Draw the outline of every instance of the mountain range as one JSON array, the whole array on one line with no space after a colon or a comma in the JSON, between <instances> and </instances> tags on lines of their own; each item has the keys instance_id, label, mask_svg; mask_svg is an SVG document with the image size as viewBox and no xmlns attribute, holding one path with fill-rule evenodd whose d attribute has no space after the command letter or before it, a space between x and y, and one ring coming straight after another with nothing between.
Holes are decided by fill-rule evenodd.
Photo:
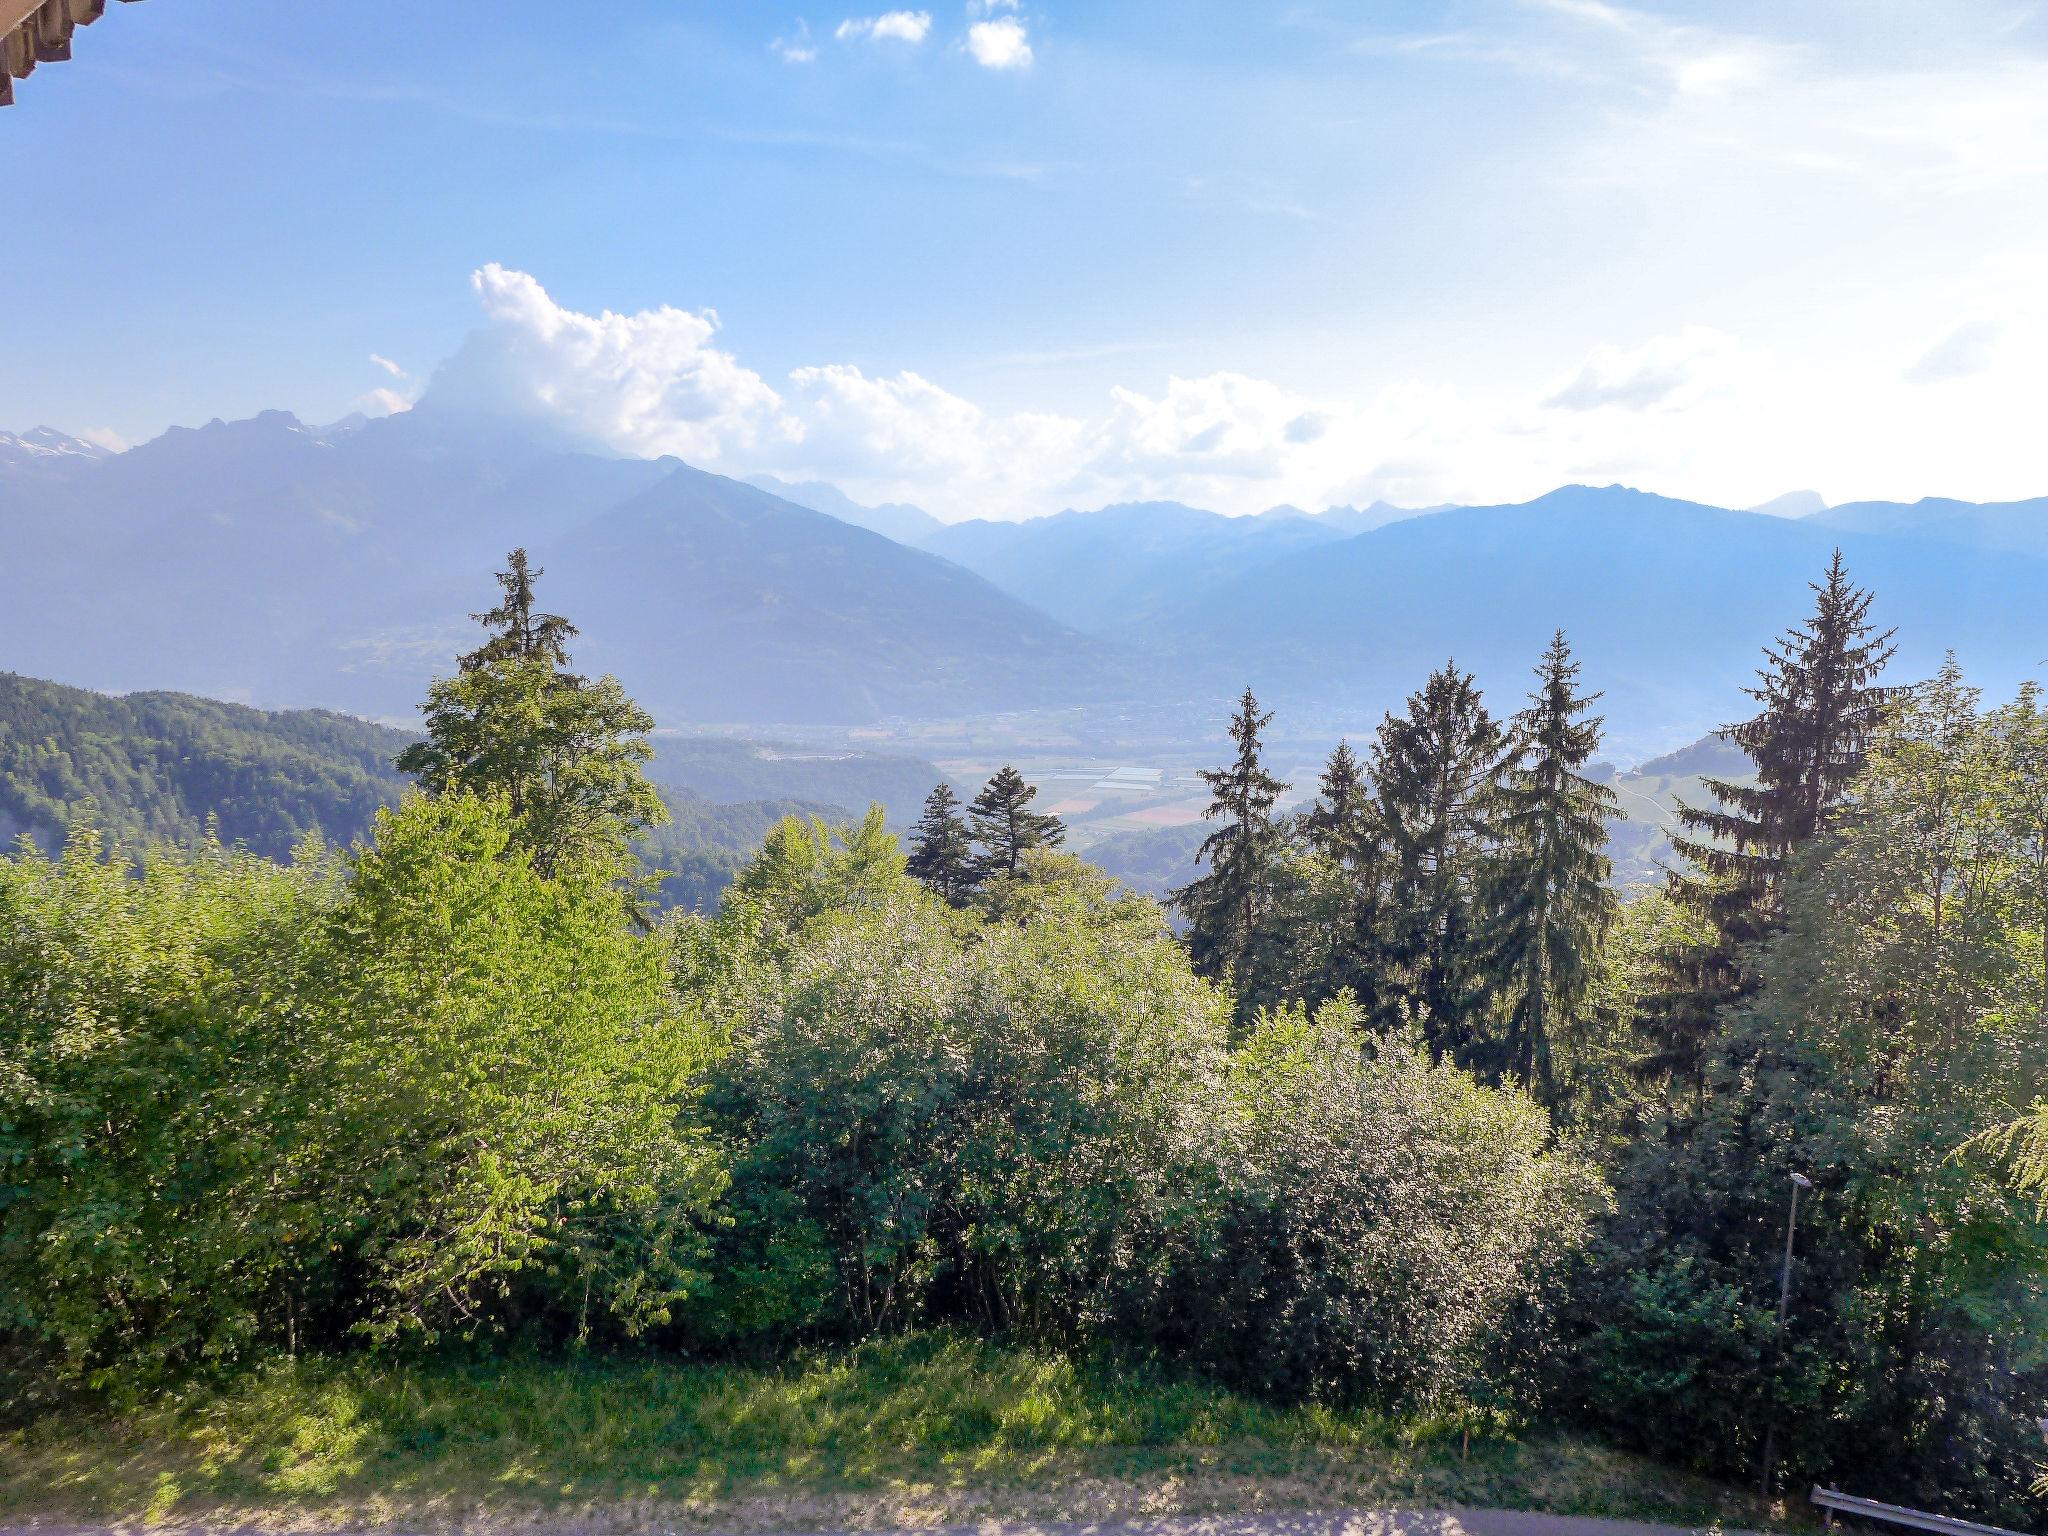
<instances>
[{"instance_id":1,"label":"mountain range","mask_svg":"<svg viewBox=\"0 0 2048 1536\"><path fill-rule=\"evenodd\" d=\"M1064 711L1107 740L1139 709L1190 744L1211 740L1228 700L1248 681L1310 731L1361 734L1447 657L1476 672L1499 709L1512 708L1550 631L1564 626L1607 715L1617 757L1646 757L1738 716L1761 646L1808 610L1807 588L1838 545L1902 646L1895 677L1926 676L1953 647L1976 682L2004 692L2048 657L2048 503L1868 502L1826 508L1802 492L1746 513L1615 487L1568 486L1516 506L1296 510L1233 518L1169 502L1129 504L1013 522L940 523L913 506L864 507L823 482L737 481L671 459L619 459L490 416L437 406L432 394L410 413L314 428L282 412L178 430L118 454L45 429L0 438L0 667L112 691L170 688L270 705L317 706L406 721L430 676L468 646L507 548L523 543L546 572L543 599L581 624L578 664L615 673L666 725L857 727L887 720L957 720L1015 711Z\"/></svg>"}]
</instances>

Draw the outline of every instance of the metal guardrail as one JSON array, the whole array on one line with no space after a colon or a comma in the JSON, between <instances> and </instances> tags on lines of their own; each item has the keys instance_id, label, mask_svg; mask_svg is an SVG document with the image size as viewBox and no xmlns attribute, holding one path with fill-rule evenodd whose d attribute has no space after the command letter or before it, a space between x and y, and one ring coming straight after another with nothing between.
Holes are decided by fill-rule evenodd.
<instances>
[{"instance_id":1,"label":"metal guardrail","mask_svg":"<svg viewBox=\"0 0 2048 1536\"><path fill-rule=\"evenodd\" d=\"M1816 1485L1810 1495L1810 1502L1826 1511L1825 1526L1832 1527L1837 1513L1902 1525L1947 1536L2028 1536L2024 1533L1852 1496Z\"/></svg>"}]
</instances>

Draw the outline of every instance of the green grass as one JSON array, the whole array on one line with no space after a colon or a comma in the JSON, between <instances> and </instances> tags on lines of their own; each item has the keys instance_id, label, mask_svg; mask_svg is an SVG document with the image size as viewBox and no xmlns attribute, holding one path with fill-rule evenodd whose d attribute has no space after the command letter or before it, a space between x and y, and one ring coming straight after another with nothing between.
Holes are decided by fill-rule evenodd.
<instances>
[{"instance_id":1,"label":"green grass","mask_svg":"<svg viewBox=\"0 0 2048 1536\"><path fill-rule=\"evenodd\" d=\"M0 1438L0 1517L282 1523L405 1521L409 1525L549 1517L619 1529L704 1523L772 1529L1009 1517L1045 1519L1265 1507L1472 1504L1710 1523L1759 1524L1759 1510L1717 1486L1564 1437L1462 1443L1364 1414L1268 1407L1205 1385L1075 1363L1054 1353L1005 1348L950 1334L924 1334L757 1368L636 1360L394 1364L366 1360L282 1362L222 1390L173 1396L122 1416L55 1414Z\"/></svg>"}]
</instances>

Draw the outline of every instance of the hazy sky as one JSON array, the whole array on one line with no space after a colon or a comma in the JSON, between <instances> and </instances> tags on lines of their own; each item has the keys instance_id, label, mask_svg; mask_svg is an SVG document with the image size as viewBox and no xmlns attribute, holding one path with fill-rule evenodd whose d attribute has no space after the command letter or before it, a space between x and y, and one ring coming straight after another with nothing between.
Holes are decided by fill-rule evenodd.
<instances>
[{"instance_id":1,"label":"hazy sky","mask_svg":"<svg viewBox=\"0 0 2048 1536\"><path fill-rule=\"evenodd\" d=\"M1367 5L991 0L899 11L750 3L420 5L387 0L171 0L115 8L0 112L0 284L9 295L0 424L142 436L280 405L314 421L405 403L454 355L444 389L535 412L626 452L677 452L710 469L830 478L864 499L912 499L945 515L1007 515L1158 495L1244 512L1276 503L1522 499L1566 480L1612 481L1739 506L1804 486L1833 499L2048 493L2048 21L2037 6L1900 0L1627 7L1586 0Z\"/></svg>"}]
</instances>

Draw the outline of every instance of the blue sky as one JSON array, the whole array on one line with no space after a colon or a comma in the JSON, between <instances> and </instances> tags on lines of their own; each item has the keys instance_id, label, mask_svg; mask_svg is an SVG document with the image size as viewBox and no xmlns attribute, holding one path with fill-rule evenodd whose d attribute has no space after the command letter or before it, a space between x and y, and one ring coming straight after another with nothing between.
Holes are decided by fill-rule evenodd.
<instances>
[{"instance_id":1,"label":"blue sky","mask_svg":"<svg viewBox=\"0 0 2048 1536\"><path fill-rule=\"evenodd\" d=\"M2048 252L2048 18L2027 4L1841 3L1626 7L1585 0L1363 5L989 3L905 10L772 4L426 7L375 0L169 0L114 9L0 115L11 222L0 234L0 280L12 296L0 422L140 437L279 405L315 421L406 402L470 336L462 382L624 452L678 451L715 470L827 476L860 496L915 499L947 515L1013 515L1153 494L1244 512L1281 501L1520 499L1566 479L1613 480L1739 505L1809 484L1830 497L2048 493L2040 449Z\"/></svg>"}]
</instances>

